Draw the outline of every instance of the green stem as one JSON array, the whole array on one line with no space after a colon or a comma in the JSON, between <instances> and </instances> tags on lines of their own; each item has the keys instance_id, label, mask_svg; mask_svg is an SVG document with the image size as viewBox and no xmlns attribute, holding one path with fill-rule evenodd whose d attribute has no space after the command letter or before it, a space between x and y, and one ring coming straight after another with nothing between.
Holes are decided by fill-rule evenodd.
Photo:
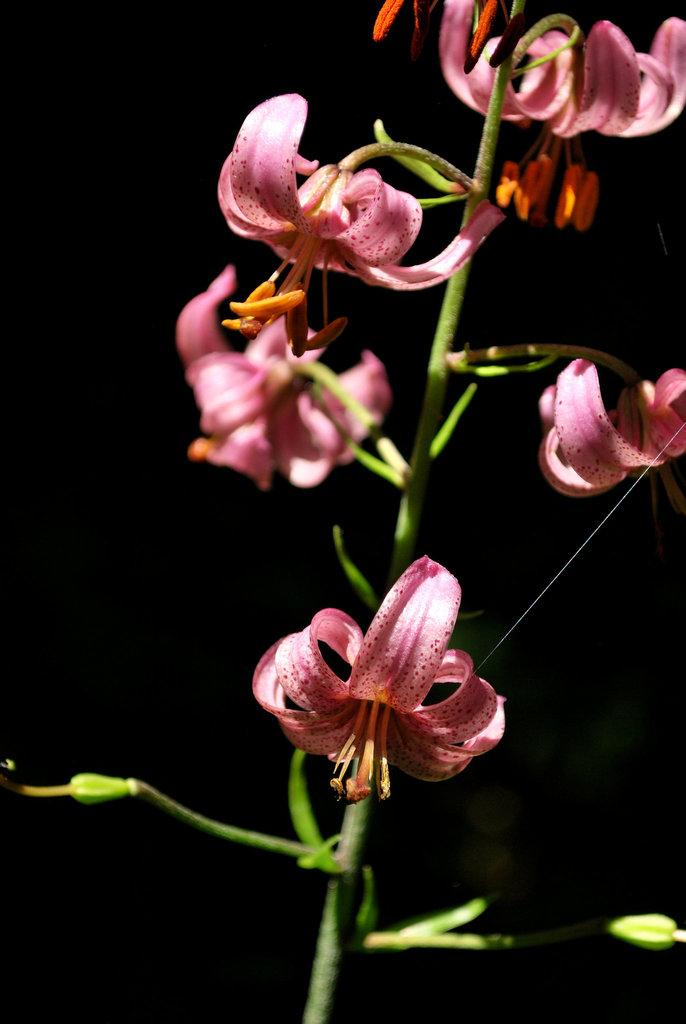
<instances>
[{"instance_id":1,"label":"green stem","mask_svg":"<svg viewBox=\"0 0 686 1024\"><path fill-rule=\"evenodd\" d=\"M606 367L616 373L629 385L637 383L641 378L633 368L621 360L609 354L593 348L583 346L549 343L526 343L517 345L495 346L476 350L470 349L448 354L446 358L449 368L456 372L470 372L470 368L475 364L484 362L493 363L512 357L530 357L552 355L561 358L584 358L592 362Z\"/></svg>"},{"instance_id":2,"label":"green stem","mask_svg":"<svg viewBox=\"0 0 686 1024\"><path fill-rule=\"evenodd\" d=\"M431 459L431 446L441 421L450 373L446 359L459 323L471 267L471 260L448 281L433 341L428 367L424 399L413 453L410 461L411 475L407 489L401 501L396 525L394 551L388 581L390 586L411 562L414 555L428 484ZM488 110L484 124L474 177L474 187L465 206L462 225L466 224L474 209L488 194L492 178L505 93L511 72L511 57L501 65L496 73ZM512 16L523 10L525 0L514 0L511 12Z\"/></svg>"},{"instance_id":3,"label":"green stem","mask_svg":"<svg viewBox=\"0 0 686 1024\"><path fill-rule=\"evenodd\" d=\"M411 562L428 483L431 445L441 419L450 372L445 358L454 337L462 307L470 268L468 263L449 280L436 329L428 366L424 400L411 462L411 475L400 506L389 575L390 586ZM342 874L329 881L312 971L303 1024L329 1024L345 941L352 928L354 892L361 869L363 852L372 802L368 798L346 809L338 855L344 865ZM476 165L473 186L462 217L464 225L480 201L487 196L490 186L500 125L500 115L511 68L511 59L507 59L497 71ZM525 0L513 0L512 15L524 9Z\"/></svg>"},{"instance_id":4,"label":"green stem","mask_svg":"<svg viewBox=\"0 0 686 1024\"><path fill-rule=\"evenodd\" d=\"M308 996L303 1017L303 1024L326 1024L330 1019L344 950L352 925L356 889L373 805L371 799L367 798L359 803L346 807L337 857L342 866L341 874L329 880L311 975Z\"/></svg>"},{"instance_id":5,"label":"green stem","mask_svg":"<svg viewBox=\"0 0 686 1024\"><path fill-rule=\"evenodd\" d=\"M275 852L298 858L304 855L316 853L316 849L299 842L236 827L204 816L182 805L141 780L135 779L131 788L131 795L153 805L163 812L196 829L220 838L268 851Z\"/></svg>"}]
</instances>

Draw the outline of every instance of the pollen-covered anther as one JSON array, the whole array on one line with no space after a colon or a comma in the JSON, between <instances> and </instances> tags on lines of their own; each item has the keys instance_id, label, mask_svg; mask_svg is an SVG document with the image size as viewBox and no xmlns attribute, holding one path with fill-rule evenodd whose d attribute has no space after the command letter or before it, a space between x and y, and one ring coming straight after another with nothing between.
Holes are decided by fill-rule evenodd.
<instances>
[{"instance_id":1,"label":"pollen-covered anther","mask_svg":"<svg viewBox=\"0 0 686 1024\"><path fill-rule=\"evenodd\" d=\"M504 208L508 207L519 184L519 167L516 162L508 160L504 162L499 182L496 188L496 201L499 207Z\"/></svg>"},{"instance_id":2,"label":"pollen-covered anther","mask_svg":"<svg viewBox=\"0 0 686 1024\"><path fill-rule=\"evenodd\" d=\"M305 298L306 292L300 289L294 289L287 292L262 298L254 299L250 296L245 302L230 302L230 309L240 318L248 318L258 320L263 325L276 319L299 305ZM240 330L240 321L224 320L223 326ZM265 282L266 285L272 282Z\"/></svg>"},{"instance_id":3,"label":"pollen-covered anther","mask_svg":"<svg viewBox=\"0 0 686 1024\"><path fill-rule=\"evenodd\" d=\"M599 182L598 175L592 171L585 170L579 163L569 165L565 172L554 219L556 227L562 228L571 222L578 231L586 231L593 222L599 199Z\"/></svg>"},{"instance_id":4,"label":"pollen-covered anther","mask_svg":"<svg viewBox=\"0 0 686 1024\"><path fill-rule=\"evenodd\" d=\"M187 456L190 461L195 462L205 462L211 446L211 439L204 437L199 437L190 444L187 450Z\"/></svg>"},{"instance_id":5,"label":"pollen-covered anther","mask_svg":"<svg viewBox=\"0 0 686 1024\"><path fill-rule=\"evenodd\" d=\"M498 0L486 0L482 10L474 33L469 44L464 64L464 73L469 74L475 66L491 34L498 7Z\"/></svg>"}]
</instances>

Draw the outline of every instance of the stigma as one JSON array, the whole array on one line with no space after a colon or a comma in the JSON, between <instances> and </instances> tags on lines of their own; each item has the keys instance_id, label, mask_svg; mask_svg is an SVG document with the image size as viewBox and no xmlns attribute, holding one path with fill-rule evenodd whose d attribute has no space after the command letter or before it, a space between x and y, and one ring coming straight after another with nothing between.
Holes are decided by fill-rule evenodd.
<instances>
[{"instance_id":1,"label":"stigma","mask_svg":"<svg viewBox=\"0 0 686 1024\"><path fill-rule=\"evenodd\" d=\"M335 791L338 799L344 798L348 803L357 803L370 795L372 781L375 785L379 799L384 800L390 796L390 779L387 754L387 735L391 709L389 705L378 700L363 700L360 704L351 733L338 755L330 785ZM348 769L355 757L358 761L356 774L343 781Z\"/></svg>"}]
</instances>

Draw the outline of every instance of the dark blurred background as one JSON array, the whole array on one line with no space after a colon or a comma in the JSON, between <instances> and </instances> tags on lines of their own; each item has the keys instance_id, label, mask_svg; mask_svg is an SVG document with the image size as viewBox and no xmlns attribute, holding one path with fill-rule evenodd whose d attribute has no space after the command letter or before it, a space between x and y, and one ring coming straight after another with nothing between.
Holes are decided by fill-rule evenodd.
<instances>
[{"instance_id":1,"label":"dark blurred background","mask_svg":"<svg viewBox=\"0 0 686 1024\"><path fill-rule=\"evenodd\" d=\"M186 446L198 433L198 415L174 348L174 323L181 307L233 261L244 294L276 266L268 248L231 236L216 203L216 179L246 113L271 94L300 91L311 103L302 154L330 163L370 140L378 116L392 136L430 148L470 171L478 143L481 118L458 104L442 79L437 59L438 9L421 60L409 63L410 11L404 9L385 44L370 41L377 4L305 4L264 8L197 3L188 9L123 4L103 14L56 11L16 26L17 70L9 89L7 188L5 451L5 674L0 756L14 758L20 781L52 785L84 770L141 778L207 815L258 830L291 836L285 797L291 746L251 696L251 672L267 647L327 605L346 609L366 628L370 616L351 594L335 559L330 529L340 523L351 554L379 589L383 589L397 504L395 492L356 465L338 470L315 491L298 491L279 478L267 495L233 472L187 462ZM393 799L377 809L369 849L382 903L380 925L489 893L499 896L475 927L488 932L524 932L606 915L660 911L684 922L682 785L684 529L663 499L664 560L657 558L648 484L642 481L483 668L483 673L507 699L508 728L501 746L456 779L434 787L392 772ZM87 808L68 800L31 801L1 792L4 861L2 991L18 990L21 1022L52 1012L97 1024L246 1017L299 1021L326 882L283 859L195 833L134 800ZM473 347L526 340L586 344L616 353L652 379L683 360L682 124L646 139L584 138L587 162L601 174L601 200L595 226L585 235L528 227L509 216L475 260L459 340ZM452 444L436 465L419 548L460 578L464 610L484 614L459 622L455 642L481 661L618 501L624 489L584 502L564 498L547 487L537 468L538 394L555 379L555 370L483 382ZM683 950L657 954L599 939L547 948L496 954L421 951L349 958L334 1020L366 1012L398 1020L506 1012L543 1020L582 1013L640 1022L672 1006ZM330 281L331 308L351 321L327 361L344 370L368 347L386 362L396 396L387 431L409 454L424 369L442 290L398 295L340 277ZM586 28L599 17L614 19L644 52L668 7L648 18L614 2L567 6ZM327 834L338 830L341 810L331 799L328 763L312 758L307 766L313 800ZM451 212L429 211L413 262L441 249L454 232ZM536 135L504 126L499 156L520 159ZM427 191L389 163L379 168L394 185ZM604 375L608 407L613 406L618 384ZM529 22L549 11L530 3Z\"/></svg>"}]
</instances>

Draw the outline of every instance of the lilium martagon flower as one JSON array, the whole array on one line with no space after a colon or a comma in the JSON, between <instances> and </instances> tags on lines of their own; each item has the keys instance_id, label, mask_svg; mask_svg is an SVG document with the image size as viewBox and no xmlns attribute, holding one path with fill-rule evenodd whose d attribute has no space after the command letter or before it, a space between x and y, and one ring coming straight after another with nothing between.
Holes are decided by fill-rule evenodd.
<instances>
[{"instance_id":1,"label":"lilium martagon flower","mask_svg":"<svg viewBox=\"0 0 686 1024\"><path fill-rule=\"evenodd\" d=\"M591 496L606 492L629 476L635 476L648 465L652 483L659 478L664 484L670 503L677 513L686 514L686 498L679 484L679 475L675 460L686 452L686 371L677 367L666 371L654 382L643 380L621 390L615 410L608 412L603 401L596 366L585 359L576 359L558 376L556 384L547 388L538 402L544 434L539 450L539 464L546 479L560 493L575 497Z\"/></svg>"},{"instance_id":2,"label":"lilium martagon flower","mask_svg":"<svg viewBox=\"0 0 686 1024\"><path fill-rule=\"evenodd\" d=\"M321 405L316 401L308 380L297 372L298 361L288 346L283 319L269 325L246 345L244 352L234 351L227 342L227 333L220 328L219 306L236 290L236 276L233 266L227 266L207 290L189 301L179 315L176 328L176 344L201 413L200 427L206 436L198 438L189 446L189 459L229 467L250 477L260 489L269 490L276 469L297 487L311 487L321 483L334 467L353 460L353 454L336 423L342 428L345 435L358 444L369 432L334 396L324 389ZM390 407L392 395L383 364L370 351L362 351L361 362L339 375L340 384L381 423ZM315 361L320 353L309 349L301 358L306 362Z\"/></svg>"},{"instance_id":3,"label":"lilium martagon flower","mask_svg":"<svg viewBox=\"0 0 686 1024\"><path fill-rule=\"evenodd\" d=\"M580 136L587 131L623 138L653 134L669 126L681 113L686 102L686 21L673 16L660 25L648 53L637 52L621 28L608 21L595 22L586 39L572 20L560 17L561 28L551 28L538 34L534 25L514 51L513 65L528 57L529 65L515 69L503 103L502 118L527 129L534 121L542 125L539 137L520 162L506 159L496 194L497 203L504 208L513 202L518 217L538 227L548 223L548 209L560 162L564 156L565 168L553 215L555 225L560 228L570 224L582 232L592 225L599 198L599 176L587 167ZM472 38L473 0L445 0L439 43L441 66L446 82L463 103L482 114L487 112L495 72L486 59L478 59L470 73L465 72L464 59ZM488 44L497 47L498 39L491 39ZM573 44L571 36L576 30L578 38Z\"/></svg>"},{"instance_id":4,"label":"lilium martagon flower","mask_svg":"<svg viewBox=\"0 0 686 1024\"><path fill-rule=\"evenodd\" d=\"M229 304L236 317L224 325L253 339L262 327L284 315L289 343L295 355L327 345L346 327L346 317L328 320L327 275L330 269L359 277L365 283L395 290L423 289L443 282L469 260L503 215L487 201L480 202L466 226L441 253L424 263L409 266L399 265L420 232L423 211L416 198L385 183L376 169L351 170L354 154L338 163L321 166L300 156L299 146L307 115L307 103L301 95L289 94L270 98L247 115L219 177L219 202L230 229L240 236L266 242L281 260L273 275L251 292L246 301ZM307 294L314 268L323 270L323 305L325 326L312 334L308 333ZM297 175L305 175L305 181L298 186Z\"/></svg>"},{"instance_id":5,"label":"lilium martagon flower","mask_svg":"<svg viewBox=\"0 0 686 1024\"><path fill-rule=\"evenodd\" d=\"M474 757L493 749L504 733L504 698L497 696L491 685L475 673L471 657L464 651L448 648L461 600L460 584L444 567L425 556L414 562L391 588L365 634L351 617L339 609L325 609L316 614L309 626L276 642L263 656L254 672L253 691L260 704L277 718L285 735L296 747L312 754L326 754L335 765L331 784L338 797L354 804L367 797L374 785L381 801L390 795L389 764L416 778L433 782L448 779L463 771ZM320 645L325 644L352 667L348 678L343 678L327 664ZM457 688L438 703L423 704L432 687L451 683Z\"/></svg>"}]
</instances>

